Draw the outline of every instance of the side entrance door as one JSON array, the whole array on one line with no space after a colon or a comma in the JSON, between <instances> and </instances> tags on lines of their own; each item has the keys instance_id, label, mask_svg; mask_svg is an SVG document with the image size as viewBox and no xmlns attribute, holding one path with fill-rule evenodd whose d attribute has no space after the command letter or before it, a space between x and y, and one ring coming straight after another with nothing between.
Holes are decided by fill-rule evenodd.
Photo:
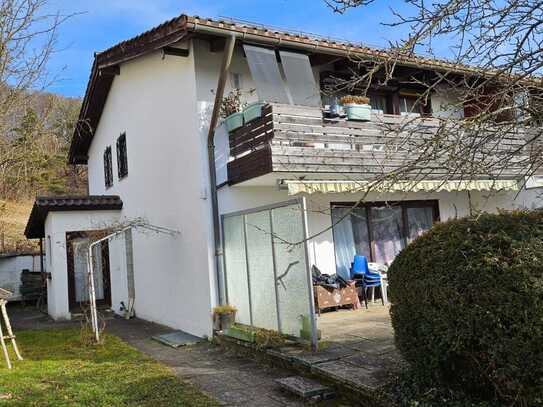
<instances>
[{"instance_id":1,"label":"side entrance door","mask_svg":"<svg viewBox=\"0 0 543 407\"><path fill-rule=\"evenodd\" d=\"M68 287L69 304L70 311L83 308L88 304L89 300L88 261L88 251L91 241L88 232L70 232L66 233L67 253ZM105 241L93 247L93 269L96 300L97 305L102 306L111 306L110 270L109 263L109 246L107 241Z\"/></svg>"}]
</instances>

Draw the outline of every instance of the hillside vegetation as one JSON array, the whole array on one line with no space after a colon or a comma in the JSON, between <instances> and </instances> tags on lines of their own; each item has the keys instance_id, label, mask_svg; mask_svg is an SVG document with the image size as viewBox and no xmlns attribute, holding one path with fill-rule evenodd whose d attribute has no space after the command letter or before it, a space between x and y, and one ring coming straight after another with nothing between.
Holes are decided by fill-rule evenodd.
<instances>
[{"instance_id":1,"label":"hillside vegetation","mask_svg":"<svg viewBox=\"0 0 543 407\"><path fill-rule=\"evenodd\" d=\"M24 231L35 195L85 194L86 188L86 168L67 165L67 154L74 127L77 120L80 103L78 99L66 98L53 94L36 92L29 95L24 104L18 108L0 128L4 129L0 135L0 253L29 250L36 247L36 243L27 241L24 236Z\"/></svg>"},{"instance_id":2,"label":"hillside vegetation","mask_svg":"<svg viewBox=\"0 0 543 407\"><path fill-rule=\"evenodd\" d=\"M17 202L13 201L0 201L0 253L28 251L37 249L37 242L28 241L24 236L24 231L32 206L31 200Z\"/></svg>"}]
</instances>

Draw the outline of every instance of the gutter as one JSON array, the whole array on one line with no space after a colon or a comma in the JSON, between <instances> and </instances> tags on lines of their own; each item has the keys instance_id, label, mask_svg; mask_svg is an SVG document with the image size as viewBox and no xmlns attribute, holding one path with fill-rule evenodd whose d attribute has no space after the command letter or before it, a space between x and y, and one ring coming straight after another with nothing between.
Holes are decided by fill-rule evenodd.
<instances>
[{"instance_id":1,"label":"gutter","mask_svg":"<svg viewBox=\"0 0 543 407\"><path fill-rule=\"evenodd\" d=\"M340 57L361 56L377 60L386 61L386 56L374 55L369 55L354 47L342 45L343 48L337 48L325 45L313 40L313 43L301 41L286 40L278 36L269 36L250 33L246 31L237 31L226 26L218 27L211 26L205 23L199 23L198 21L189 19L186 23L186 27L187 31L221 37L232 35L246 43L252 43L276 47L283 47L304 50L308 52L317 52ZM461 67L454 68L448 67L443 67L431 65L429 69L445 72L451 71L466 74L477 74L475 73ZM423 62L419 62L411 61L400 58L401 65L408 66L414 68L420 69Z\"/></svg>"}]
</instances>

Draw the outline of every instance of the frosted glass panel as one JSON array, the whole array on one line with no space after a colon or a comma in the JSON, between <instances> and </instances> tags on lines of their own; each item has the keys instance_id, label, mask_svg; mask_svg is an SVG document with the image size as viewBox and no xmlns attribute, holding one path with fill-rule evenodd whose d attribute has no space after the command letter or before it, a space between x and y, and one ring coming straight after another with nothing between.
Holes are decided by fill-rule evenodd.
<instances>
[{"instance_id":1,"label":"frosted glass panel","mask_svg":"<svg viewBox=\"0 0 543 407\"><path fill-rule=\"evenodd\" d=\"M302 316L310 316L309 292L307 270L305 262L305 253L304 244L291 245L295 243L303 241L304 235L301 210L299 204L272 209L272 217L276 266L277 284L281 332L299 337L302 326Z\"/></svg>"},{"instance_id":2,"label":"frosted glass panel","mask_svg":"<svg viewBox=\"0 0 543 407\"><path fill-rule=\"evenodd\" d=\"M276 55L274 50L258 47L248 45L244 45L244 49L246 54L250 71L256 86L256 90L259 98L262 101L282 103L288 104L289 100L283 79L281 75L277 61Z\"/></svg>"},{"instance_id":3,"label":"frosted glass panel","mask_svg":"<svg viewBox=\"0 0 543 407\"><path fill-rule=\"evenodd\" d=\"M103 267L104 269L103 260L102 243L98 243L97 245L93 246L93 268L94 284L95 294L96 300L104 300L104 278Z\"/></svg>"},{"instance_id":4,"label":"frosted glass panel","mask_svg":"<svg viewBox=\"0 0 543 407\"><path fill-rule=\"evenodd\" d=\"M72 242L74 257L75 302L89 302L89 287L88 260L89 238L78 238L71 241ZM95 291L96 300L104 300L103 270L101 244L98 244L93 247L93 271Z\"/></svg>"},{"instance_id":5,"label":"frosted glass panel","mask_svg":"<svg viewBox=\"0 0 543 407\"><path fill-rule=\"evenodd\" d=\"M228 303L236 307L238 311L236 315L236 321L240 323L249 325L251 324L247 274L244 235L243 216L226 217L223 224L224 230L224 251L226 271L225 277Z\"/></svg>"},{"instance_id":6,"label":"frosted glass panel","mask_svg":"<svg viewBox=\"0 0 543 407\"><path fill-rule=\"evenodd\" d=\"M246 225L249 280L253 321L253 325L257 327L269 329L278 330L276 300L274 285L274 267L272 249L269 211L255 213L246 215Z\"/></svg>"},{"instance_id":7,"label":"frosted glass panel","mask_svg":"<svg viewBox=\"0 0 543 407\"><path fill-rule=\"evenodd\" d=\"M249 268L249 284L251 288L251 305L253 313L253 325L262 328L277 330L277 308L274 288L273 259L271 241L270 218L268 211L253 213L245 216L245 223L247 230L247 248Z\"/></svg>"},{"instance_id":8,"label":"frosted glass panel","mask_svg":"<svg viewBox=\"0 0 543 407\"><path fill-rule=\"evenodd\" d=\"M315 81L308 55L283 51L280 51L281 62L284 70L288 87L294 104L308 106L321 107L321 103L320 93Z\"/></svg>"}]
</instances>

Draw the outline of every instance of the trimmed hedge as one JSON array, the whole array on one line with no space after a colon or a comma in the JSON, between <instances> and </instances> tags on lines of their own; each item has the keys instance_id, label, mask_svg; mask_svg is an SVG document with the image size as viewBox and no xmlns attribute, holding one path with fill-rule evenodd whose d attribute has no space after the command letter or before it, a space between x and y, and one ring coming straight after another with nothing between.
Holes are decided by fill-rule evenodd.
<instances>
[{"instance_id":1,"label":"trimmed hedge","mask_svg":"<svg viewBox=\"0 0 543 407\"><path fill-rule=\"evenodd\" d=\"M516 405L543 405L543 211L501 213L497 215L485 214L475 219L466 218L438 224L411 244L398 255L389 269L391 316L398 348L415 373L435 384L448 386L488 400L497 399Z\"/></svg>"}]
</instances>

